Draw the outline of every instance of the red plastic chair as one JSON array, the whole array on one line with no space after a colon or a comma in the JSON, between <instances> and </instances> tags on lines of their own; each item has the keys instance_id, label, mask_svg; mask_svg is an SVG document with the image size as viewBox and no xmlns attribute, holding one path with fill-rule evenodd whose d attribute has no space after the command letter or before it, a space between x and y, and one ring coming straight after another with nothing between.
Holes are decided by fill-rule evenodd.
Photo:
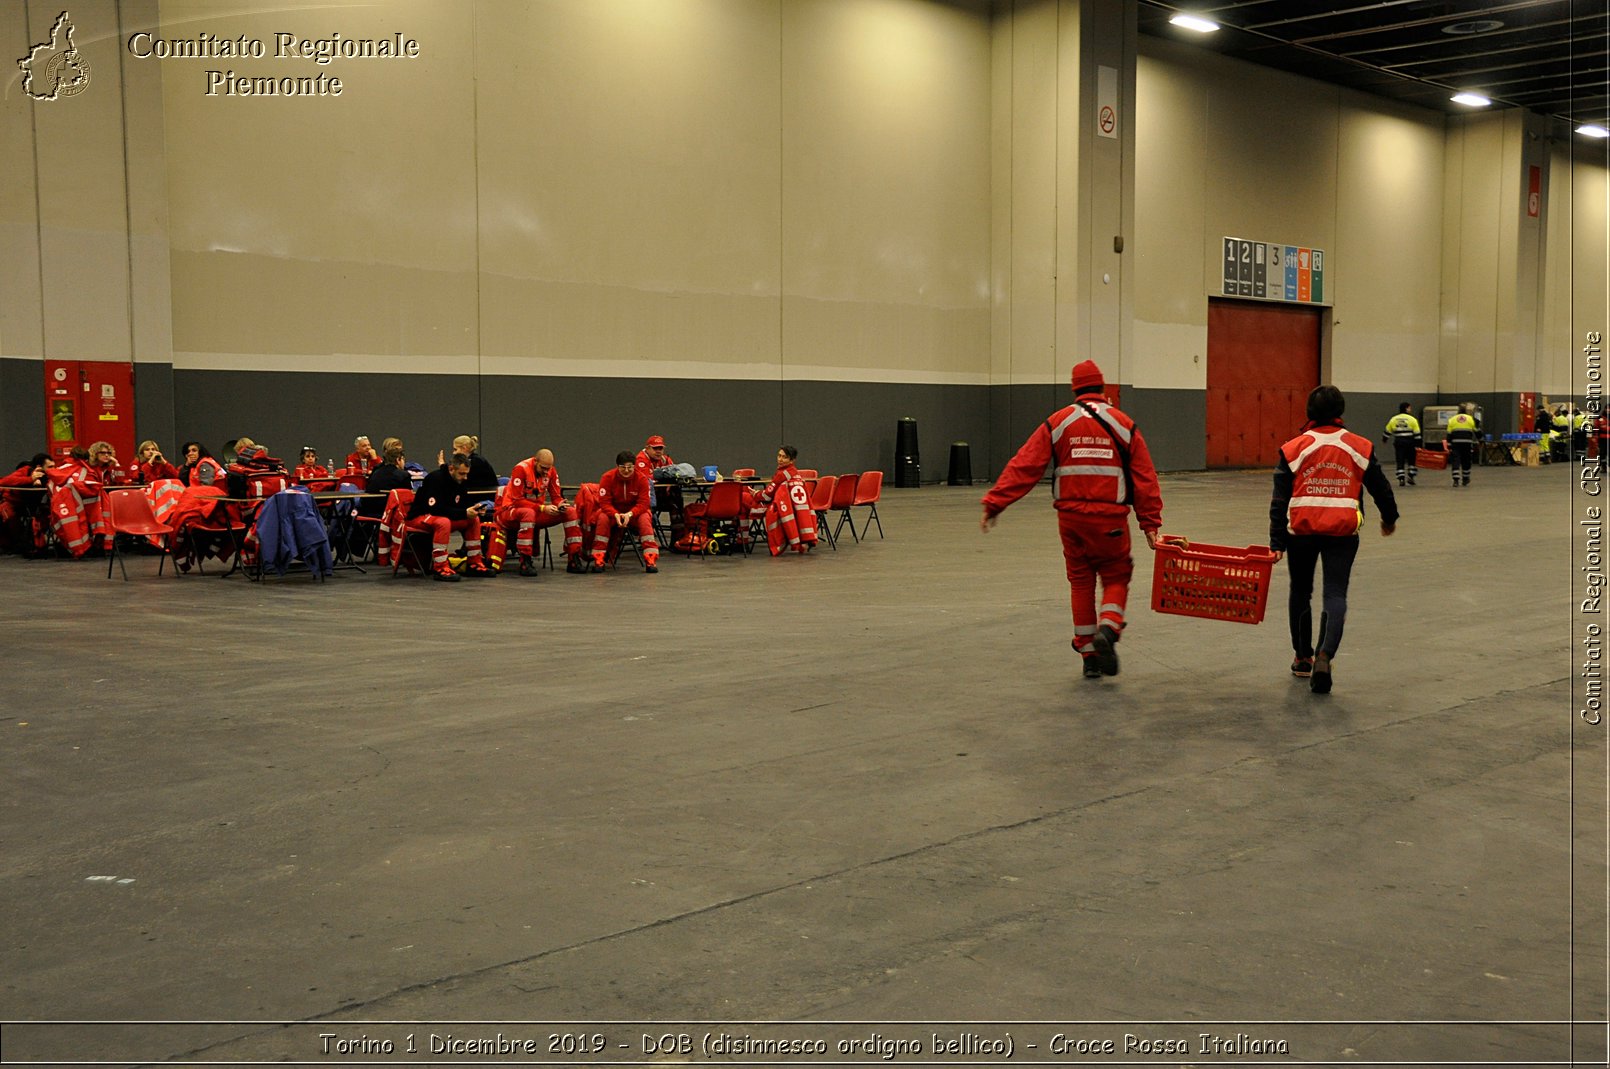
<instances>
[{"instance_id":1,"label":"red plastic chair","mask_svg":"<svg viewBox=\"0 0 1610 1069\"><path fill-rule=\"evenodd\" d=\"M817 469L798 469L797 472L801 479L807 481L813 481L818 479L819 475Z\"/></svg>"},{"instance_id":2,"label":"red plastic chair","mask_svg":"<svg viewBox=\"0 0 1610 1069\"><path fill-rule=\"evenodd\" d=\"M713 486L701 512L695 515L706 524L707 541L721 525L725 525L733 543L742 547L747 555L748 549L742 538L747 511L744 505L744 486L736 481L723 481Z\"/></svg>"},{"instance_id":3,"label":"red plastic chair","mask_svg":"<svg viewBox=\"0 0 1610 1069\"><path fill-rule=\"evenodd\" d=\"M855 502L857 484L860 477L854 473L847 473L837 477L834 493L830 501L829 511L838 511L839 517L831 533L830 538L836 550L836 540L843 525L848 520L853 538L858 542L860 537L855 528L850 511Z\"/></svg>"},{"instance_id":4,"label":"red plastic chair","mask_svg":"<svg viewBox=\"0 0 1610 1069\"><path fill-rule=\"evenodd\" d=\"M836 476L829 475L818 477L811 495L810 506L817 516L817 526L819 533L825 533L831 548L836 551L836 540L831 531L827 529L826 513L831 507L838 480Z\"/></svg>"},{"instance_id":5,"label":"red plastic chair","mask_svg":"<svg viewBox=\"0 0 1610 1069\"><path fill-rule=\"evenodd\" d=\"M755 477L755 469L751 468L739 468L733 470L732 477L735 479L751 479Z\"/></svg>"},{"instance_id":6,"label":"red plastic chair","mask_svg":"<svg viewBox=\"0 0 1610 1069\"><path fill-rule=\"evenodd\" d=\"M862 529L861 536L865 536L871 524L877 522L881 540L884 536L876 506L880 499L883 474L881 470L862 472L856 487L852 507L866 506L870 509L867 520Z\"/></svg>"},{"instance_id":7,"label":"red plastic chair","mask_svg":"<svg viewBox=\"0 0 1610 1069\"><path fill-rule=\"evenodd\" d=\"M150 501L143 488L123 488L104 491L107 505L107 519L112 535L112 545L108 566L108 579L111 575L114 560L122 570L124 581L128 580L126 565L118 553L117 535L151 537L160 536L162 554L158 573L160 577L171 550L170 541L175 529L157 520Z\"/></svg>"}]
</instances>

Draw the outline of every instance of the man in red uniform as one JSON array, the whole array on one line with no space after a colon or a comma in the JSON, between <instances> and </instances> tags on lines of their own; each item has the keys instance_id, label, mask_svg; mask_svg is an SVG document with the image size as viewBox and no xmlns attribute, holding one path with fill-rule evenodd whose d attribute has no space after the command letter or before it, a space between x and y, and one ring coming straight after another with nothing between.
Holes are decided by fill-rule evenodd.
<instances>
[{"instance_id":1,"label":"man in red uniform","mask_svg":"<svg viewBox=\"0 0 1610 1069\"><path fill-rule=\"evenodd\" d=\"M652 513L662 511L668 513L672 542L679 542L685 535L685 506L680 486L668 475L663 479L656 479L656 473L674 466L675 462L666 452L665 439L658 434L647 437L645 448L636 455L637 468L647 473L650 479L650 500Z\"/></svg>"},{"instance_id":2,"label":"man in red uniform","mask_svg":"<svg viewBox=\"0 0 1610 1069\"><path fill-rule=\"evenodd\" d=\"M1051 465L1053 472L1053 495L1070 589L1074 632L1072 646L1082 657L1085 678L1117 675L1120 665L1114 648L1124 628L1128 586L1133 571L1128 520L1131 505L1149 546L1155 549L1163 509L1157 475L1146 444L1132 420L1103 398L1104 376L1095 362L1086 360L1072 368L1073 404L1056 412L1029 437L982 500L981 528L986 534L1004 509L1029 492ZM1097 576L1103 589L1099 612L1095 597Z\"/></svg>"},{"instance_id":3,"label":"man in red uniform","mask_svg":"<svg viewBox=\"0 0 1610 1069\"><path fill-rule=\"evenodd\" d=\"M458 577L448 562L448 544L452 531L463 532L467 574L476 577L491 577L481 554L481 513L490 507L490 502L477 502L470 497L466 483L470 468L469 457L455 453L444 466L427 475L415 496L408 515L407 530L429 532L432 537L432 579L456 583Z\"/></svg>"},{"instance_id":4,"label":"man in red uniform","mask_svg":"<svg viewBox=\"0 0 1610 1069\"><path fill-rule=\"evenodd\" d=\"M603 572L612 540L617 528L635 530L642 546L646 572L657 572L658 546L652 523L649 500L650 477L646 471L638 467L635 456L627 450L618 453L616 467L604 473L599 480L596 504L592 506L590 522L593 529L591 571Z\"/></svg>"},{"instance_id":5,"label":"man in red uniform","mask_svg":"<svg viewBox=\"0 0 1610 1069\"><path fill-rule=\"evenodd\" d=\"M356 473L360 473L366 476L381 464L381 458L374 448L368 436L361 435L355 438L354 450L346 459L347 471Z\"/></svg>"},{"instance_id":6,"label":"man in red uniform","mask_svg":"<svg viewBox=\"0 0 1610 1069\"><path fill-rule=\"evenodd\" d=\"M496 514L496 523L501 527L516 526L515 547L520 558L519 575L537 576L536 535L538 530L563 524L564 548L568 559L567 570L573 573L586 571L582 556L582 537L575 507L565 502L551 450L541 449L533 456L515 465L503 490Z\"/></svg>"}]
</instances>

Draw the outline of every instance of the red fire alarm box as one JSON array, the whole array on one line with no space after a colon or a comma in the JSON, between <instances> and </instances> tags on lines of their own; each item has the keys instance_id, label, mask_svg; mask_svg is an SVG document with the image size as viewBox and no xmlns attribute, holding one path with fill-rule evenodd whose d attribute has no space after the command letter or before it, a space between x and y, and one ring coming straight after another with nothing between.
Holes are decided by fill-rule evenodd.
<instances>
[{"instance_id":1,"label":"red fire alarm box","mask_svg":"<svg viewBox=\"0 0 1610 1069\"><path fill-rule=\"evenodd\" d=\"M48 452L55 458L65 457L72 448L104 439L113 446L120 462L127 464L134 460L135 432L134 423L133 367L130 362L97 361L52 361L45 361L45 398L49 441Z\"/></svg>"}]
</instances>

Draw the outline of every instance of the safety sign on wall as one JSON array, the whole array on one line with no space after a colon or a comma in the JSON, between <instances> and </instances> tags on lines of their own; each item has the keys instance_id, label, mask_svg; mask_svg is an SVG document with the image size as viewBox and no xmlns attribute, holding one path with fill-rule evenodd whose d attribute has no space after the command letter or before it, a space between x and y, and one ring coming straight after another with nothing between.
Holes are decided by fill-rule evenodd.
<instances>
[{"instance_id":1,"label":"safety sign on wall","mask_svg":"<svg viewBox=\"0 0 1610 1069\"><path fill-rule=\"evenodd\" d=\"M1226 236L1223 240L1223 295L1303 303L1325 303L1324 250Z\"/></svg>"}]
</instances>

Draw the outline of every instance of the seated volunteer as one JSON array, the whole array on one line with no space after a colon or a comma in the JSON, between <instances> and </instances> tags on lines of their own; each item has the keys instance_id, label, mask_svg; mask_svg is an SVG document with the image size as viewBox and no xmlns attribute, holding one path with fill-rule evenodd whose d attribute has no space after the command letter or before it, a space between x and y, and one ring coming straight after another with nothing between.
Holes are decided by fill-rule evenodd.
<instances>
[{"instance_id":1,"label":"seated volunteer","mask_svg":"<svg viewBox=\"0 0 1610 1069\"><path fill-rule=\"evenodd\" d=\"M659 550L652 523L649 500L650 475L637 467L635 455L628 450L617 454L616 467L602 474L599 480L596 503L591 506L590 523L593 528L591 571L602 572L618 528L635 530L642 546L646 572L656 572Z\"/></svg>"},{"instance_id":2,"label":"seated volunteer","mask_svg":"<svg viewBox=\"0 0 1610 1069\"><path fill-rule=\"evenodd\" d=\"M499 480L496 471L488 460L478 453L479 439L472 435L461 435L454 438L452 445L454 455L461 455L466 457L470 466L465 488L471 491L496 491L499 487ZM478 499L489 502L493 501L492 494L483 495ZM438 458L440 463L444 458L444 453L439 451Z\"/></svg>"},{"instance_id":3,"label":"seated volunteer","mask_svg":"<svg viewBox=\"0 0 1610 1069\"><path fill-rule=\"evenodd\" d=\"M386 504L386 496L393 490L400 489L411 490L413 486L412 479L406 467L406 456L400 444L386 448L381 464L368 475L363 486L366 495L381 495L360 499L358 510L360 515L380 517Z\"/></svg>"},{"instance_id":4,"label":"seated volunteer","mask_svg":"<svg viewBox=\"0 0 1610 1069\"><path fill-rule=\"evenodd\" d=\"M39 553L45 549L49 517L48 496L43 493L10 493L2 488L9 487L43 490L48 486L46 472L56 465L47 453L38 453L28 460L20 462L13 472L0 478L0 552Z\"/></svg>"},{"instance_id":5,"label":"seated volunteer","mask_svg":"<svg viewBox=\"0 0 1610 1069\"><path fill-rule=\"evenodd\" d=\"M769 551L774 557L791 548L800 553L807 553L817 542L816 513L810 506L810 494L797 468L798 449L791 445L782 445L777 452L778 467L771 482L754 497L753 508L763 515Z\"/></svg>"},{"instance_id":6,"label":"seated volunteer","mask_svg":"<svg viewBox=\"0 0 1610 1069\"><path fill-rule=\"evenodd\" d=\"M88 448L89 459L88 463L94 479L98 481L103 488L128 484L133 481L116 456L114 447L106 441L98 441L91 444Z\"/></svg>"},{"instance_id":7,"label":"seated volunteer","mask_svg":"<svg viewBox=\"0 0 1610 1069\"><path fill-rule=\"evenodd\" d=\"M360 435L354 439L354 451L346 457L346 467L349 472L355 472L367 475L381 462L381 456L374 448L368 436Z\"/></svg>"},{"instance_id":8,"label":"seated volunteer","mask_svg":"<svg viewBox=\"0 0 1610 1069\"><path fill-rule=\"evenodd\" d=\"M1288 614L1294 657L1291 668L1294 677L1308 677L1314 693L1329 693L1332 685L1332 664L1343 635L1351 569L1359 547L1359 532L1363 519L1363 491L1368 489L1380 513L1381 535L1392 536L1399 514L1391 486L1376 460L1371 441L1345 430L1341 418L1346 406L1342 392L1333 385L1322 385L1311 392L1307 402L1308 421L1299 434L1281 447L1270 510L1270 548L1288 560L1290 583ZM1312 634L1310 604L1316 565L1323 561L1322 612L1317 640Z\"/></svg>"},{"instance_id":9,"label":"seated volunteer","mask_svg":"<svg viewBox=\"0 0 1610 1069\"><path fill-rule=\"evenodd\" d=\"M448 562L448 545L451 531L462 532L467 560L466 574L476 577L490 577L481 550L481 514L492 506L490 500L478 501L470 496L467 481L470 469L469 457L455 453L444 466L427 475L415 496L408 514L407 527L410 531L430 532L432 539L432 577L438 581L455 582L459 579Z\"/></svg>"},{"instance_id":10,"label":"seated volunteer","mask_svg":"<svg viewBox=\"0 0 1610 1069\"><path fill-rule=\"evenodd\" d=\"M568 560L567 571L572 573L585 571L582 555L582 537L575 506L565 503L552 451L542 448L533 456L516 464L504 489L496 513L498 526L516 528L515 548L520 558L519 573L523 576L535 576L538 572L536 557L536 532L558 524L563 526L564 548Z\"/></svg>"},{"instance_id":11,"label":"seated volunteer","mask_svg":"<svg viewBox=\"0 0 1610 1069\"><path fill-rule=\"evenodd\" d=\"M132 482L149 485L164 479L181 480L180 470L176 468L163 456L160 446L154 440L147 440L140 443L136 451L137 461L130 472Z\"/></svg>"},{"instance_id":12,"label":"seated volunteer","mask_svg":"<svg viewBox=\"0 0 1610 1069\"><path fill-rule=\"evenodd\" d=\"M304 446L300 453L300 460L292 474L297 481L307 485L309 489L315 491L332 490L336 488L336 481L327 479L330 474L328 468L318 462L318 451L314 447Z\"/></svg>"}]
</instances>

